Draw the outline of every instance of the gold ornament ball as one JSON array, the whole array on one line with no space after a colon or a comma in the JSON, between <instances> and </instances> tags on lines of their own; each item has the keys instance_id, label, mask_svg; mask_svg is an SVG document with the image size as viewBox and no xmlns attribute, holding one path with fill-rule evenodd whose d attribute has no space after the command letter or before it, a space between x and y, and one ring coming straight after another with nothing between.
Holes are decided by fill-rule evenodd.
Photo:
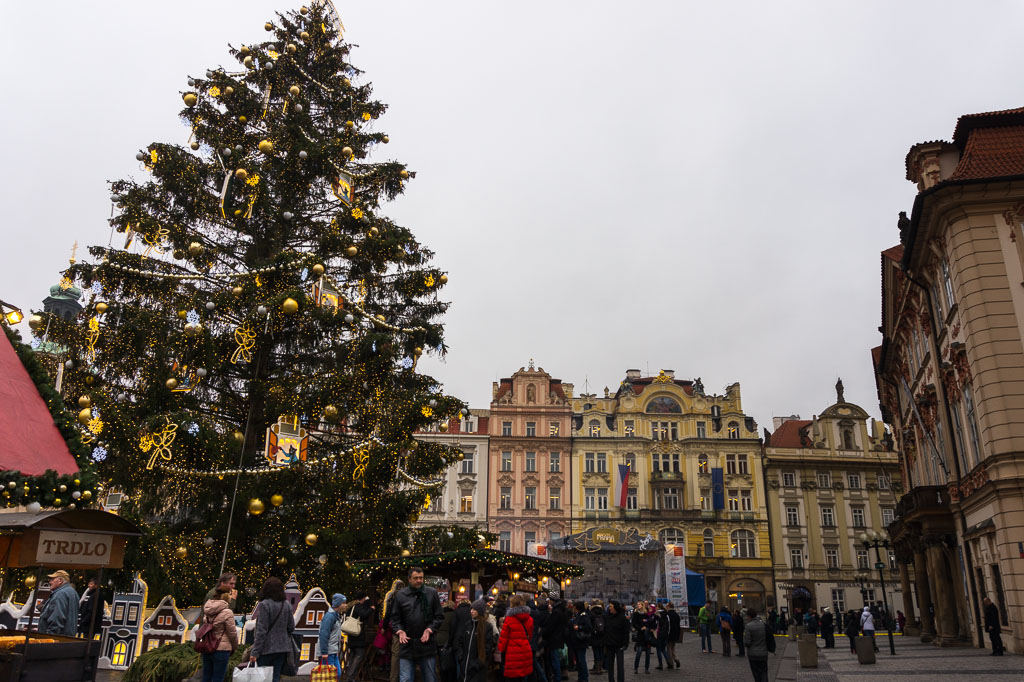
<instances>
[{"instance_id":1,"label":"gold ornament ball","mask_svg":"<svg viewBox=\"0 0 1024 682\"><path fill-rule=\"evenodd\" d=\"M447 422L443 422L439 424L439 430L442 432L447 432L449 427Z\"/></svg>"},{"instance_id":2,"label":"gold ornament ball","mask_svg":"<svg viewBox=\"0 0 1024 682\"><path fill-rule=\"evenodd\" d=\"M35 575L31 575L26 576L24 580L24 584L27 588L31 589L35 587L36 583L36 579Z\"/></svg>"},{"instance_id":3,"label":"gold ornament ball","mask_svg":"<svg viewBox=\"0 0 1024 682\"><path fill-rule=\"evenodd\" d=\"M442 274L439 278L439 282L440 281L442 285L448 282L448 277L446 274Z\"/></svg>"},{"instance_id":4,"label":"gold ornament ball","mask_svg":"<svg viewBox=\"0 0 1024 682\"><path fill-rule=\"evenodd\" d=\"M236 286L232 288L232 293L235 297L239 297L242 295L243 291L242 287L238 286Z\"/></svg>"},{"instance_id":5,"label":"gold ornament ball","mask_svg":"<svg viewBox=\"0 0 1024 682\"><path fill-rule=\"evenodd\" d=\"M62 502L61 498L55 498L54 501L54 506L59 506L63 503Z\"/></svg>"},{"instance_id":6,"label":"gold ornament ball","mask_svg":"<svg viewBox=\"0 0 1024 682\"><path fill-rule=\"evenodd\" d=\"M295 85L291 85L293 86L290 86L289 91L290 95L294 97L298 96L300 94L300 90L299 86Z\"/></svg>"},{"instance_id":7,"label":"gold ornament ball","mask_svg":"<svg viewBox=\"0 0 1024 682\"><path fill-rule=\"evenodd\" d=\"M240 54L244 55L248 55L250 51L250 49L248 46L242 45L239 50Z\"/></svg>"},{"instance_id":8,"label":"gold ornament ball","mask_svg":"<svg viewBox=\"0 0 1024 682\"><path fill-rule=\"evenodd\" d=\"M109 307L107 303L103 302L96 303L96 311L98 314L102 314L106 312Z\"/></svg>"},{"instance_id":9,"label":"gold ornament ball","mask_svg":"<svg viewBox=\"0 0 1024 682\"><path fill-rule=\"evenodd\" d=\"M382 139L382 142L386 144L389 143L389 138L386 134Z\"/></svg>"},{"instance_id":10,"label":"gold ornament ball","mask_svg":"<svg viewBox=\"0 0 1024 682\"><path fill-rule=\"evenodd\" d=\"M247 117L243 115L238 116L238 121L244 125L247 121Z\"/></svg>"},{"instance_id":11,"label":"gold ornament ball","mask_svg":"<svg viewBox=\"0 0 1024 682\"><path fill-rule=\"evenodd\" d=\"M348 78L344 78L343 77L342 82L345 87L349 87L351 86L351 82Z\"/></svg>"},{"instance_id":12,"label":"gold ornament ball","mask_svg":"<svg viewBox=\"0 0 1024 682\"><path fill-rule=\"evenodd\" d=\"M245 180L249 177L246 169L242 168L238 168L235 172L235 177L240 180Z\"/></svg>"},{"instance_id":13,"label":"gold ornament ball","mask_svg":"<svg viewBox=\"0 0 1024 682\"><path fill-rule=\"evenodd\" d=\"M265 505L261 500L257 498L249 499L248 506L248 510L250 514L254 515L258 515L262 514L265 509Z\"/></svg>"},{"instance_id":14,"label":"gold ornament ball","mask_svg":"<svg viewBox=\"0 0 1024 682\"><path fill-rule=\"evenodd\" d=\"M267 32L272 31L274 27L272 23L268 22L266 22L264 27Z\"/></svg>"},{"instance_id":15,"label":"gold ornament ball","mask_svg":"<svg viewBox=\"0 0 1024 682\"><path fill-rule=\"evenodd\" d=\"M277 564L281 566L286 566L288 562L286 558L285 557L281 557L277 560Z\"/></svg>"},{"instance_id":16,"label":"gold ornament ball","mask_svg":"<svg viewBox=\"0 0 1024 682\"><path fill-rule=\"evenodd\" d=\"M89 375L85 377L85 383L88 385L92 385L94 382L94 377L91 375Z\"/></svg>"},{"instance_id":17,"label":"gold ornament ball","mask_svg":"<svg viewBox=\"0 0 1024 682\"><path fill-rule=\"evenodd\" d=\"M190 143L190 148L193 150L197 150L200 148L200 144L198 142L194 141Z\"/></svg>"},{"instance_id":18,"label":"gold ornament ball","mask_svg":"<svg viewBox=\"0 0 1024 682\"><path fill-rule=\"evenodd\" d=\"M409 177L409 172L404 169L400 171L400 177L403 179L408 179Z\"/></svg>"},{"instance_id":19,"label":"gold ornament ball","mask_svg":"<svg viewBox=\"0 0 1024 682\"><path fill-rule=\"evenodd\" d=\"M304 15L307 14L308 14L309 10L308 7L304 6L303 5L300 9L300 13Z\"/></svg>"},{"instance_id":20,"label":"gold ornament ball","mask_svg":"<svg viewBox=\"0 0 1024 682\"><path fill-rule=\"evenodd\" d=\"M332 420L338 417L338 408L333 405L329 404L324 407L323 414L328 420Z\"/></svg>"},{"instance_id":21,"label":"gold ornament ball","mask_svg":"<svg viewBox=\"0 0 1024 682\"><path fill-rule=\"evenodd\" d=\"M87 500L91 499L92 495L92 492L88 490L82 492L82 496L81 496L83 500Z\"/></svg>"},{"instance_id":22,"label":"gold ornament ball","mask_svg":"<svg viewBox=\"0 0 1024 682\"><path fill-rule=\"evenodd\" d=\"M417 358L418 357L422 355L423 351L422 347L416 347L414 349L414 354Z\"/></svg>"},{"instance_id":23,"label":"gold ornament ball","mask_svg":"<svg viewBox=\"0 0 1024 682\"><path fill-rule=\"evenodd\" d=\"M296 45L292 43L288 43L286 46L286 52L289 54L295 54L297 50L297 46Z\"/></svg>"},{"instance_id":24,"label":"gold ornament ball","mask_svg":"<svg viewBox=\"0 0 1024 682\"><path fill-rule=\"evenodd\" d=\"M168 389L173 390L178 386L178 381L176 378L172 377L167 379L165 383Z\"/></svg>"},{"instance_id":25,"label":"gold ornament ball","mask_svg":"<svg viewBox=\"0 0 1024 682\"><path fill-rule=\"evenodd\" d=\"M284 313L289 315L294 314L298 311L299 307L298 302L293 299L289 297L284 300L281 305L281 309Z\"/></svg>"},{"instance_id":26,"label":"gold ornament ball","mask_svg":"<svg viewBox=\"0 0 1024 682\"><path fill-rule=\"evenodd\" d=\"M377 314L374 318L381 322L385 322L386 318L383 314Z\"/></svg>"},{"instance_id":27,"label":"gold ornament ball","mask_svg":"<svg viewBox=\"0 0 1024 682\"><path fill-rule=\"evenodd\" d=\"M411 555L411 551L407 549L403 549L401 552L401 556L406 557Z\"/></svg>"},{"instance_id":28,"label":"gold ornament ball","mask_svg":"<svg viewBox=\"0 0 1024 682\"><path fill-rule=\"evenodd\" d=\"M62 492L62 493L67 491L67 487L65 484L61 484L59 487L59 491Z\"/></svg>"},{"instance_id":29,"label":"gold ornament ball","mask_svg":"<svg viewBox=\"0 0 1024 682\"><path fill-rule=\"evenodd\" d=\"M183 559L187 557L188 552L187 548L183 546L178 546L175 551L175 557L179 559Z\"/></svg>"},{"instance_id":30,"label":"gold ornament ball","mask_svg":"<svg viewBox=\"0 0 1024 682\"><path fill-rule=\"evenodd\" d=\"M273 152L273 144L271 140L264 139L259 142L258 146L258 150L266 154L269 154Z\"/></svg>"},{"instance_id":31,"label":"gold ornament ball","mask_svg":"<svg viewBox=\"0 0 1024 682\"><path fill-rule=\"evenodd\" d=\"M44 322L42 316L37 314L33 314L29 319L28 323L31 329L38 329L42 327Z\"/></svg>"},{"instance_id":32,"label":"gold ornament ball","mask_svg":"<svg viewBox=\"0 0 1024 682\"><path fill-rule=\"evenodd\" d=\"M80 411L78 417L78 421L83 424L87 424L92 418L91 409L85 408Z\"/></svg>"},{"instance_id":33,"label":"gold ornament ball","mask_svg":"<svg viewBox=\"0 0 1024 682\"><path fill-rule=\"evenodd\" d=\"M358 254L358 250L356 246L351 246L346 249L346 254L350 257L354 257Z\"/></svg>"},{"instance_id":34,"label":"gold ornament ball","mask_svg":"<svg viewBox=\"0 0 1024 682\"><path fill-rule=\"evenodd\" d=\"M233 436L234 440L240 443L244 441L244 436L243 432L237 430L233 432Z\"/></svg>"},{"instance_id":35,"label":"gold ornament ball","mask_svg":"<svg viewBox=\"0 0 1024 682\"><path fill-rule=\"evenodd\" d=\"M274 507L279 507L283 503L284 499L282 495L278 494L273 494L270 499L271 503Z\"/></svg>"},{"instance_id":36,"label":"gold ornament ball","mask_svg":"<svg viewBox=\"0 0 1024 682\"><path fill-rule=\"evenodd\" d=\"M349 120L344 123L346 128L351 130L354 126L355 125L353 121Z\"/></svg>"},{"instance_id":37,"label":"gold ornament ball","mask_svg":"<svg viewBox=\"0 0 1024 682\"><path fill-rule=\"evenodd\" d=\"M91 397L87 395L82 395L78 400L78 405L83 409L91 407L92 403Z\"/></svg>"},{"instance_id":38,"label":"gold ornament ball","mask_svg":"<svg viewBox=\"0 0 1024 682\"><path fill-rule=\"evenodd\" d=\"M323 275L325 270L324 266L318 263L313 266L312 269L313 274L319 277Z\"/></svg>"},{"instance_id":39,"label":"gold ornament ball","mask_svg":"<svg viewBox=\"0 0 1024 682\"><path fill-rule=\"evenodd\" d=\"M244 66L245 66L250 69L254 68L253 67L253 59L251 55L244 57L243 62Z\"/></svg>"},{"instance_id":40,"label":"gold ornament ball","mask_svg":"<svg viewBox=\"0 0 1024 682\"><path fill-rule=\"evenodd\" d=\"M197 96L193 93L184 93L183 100L186 106L193 107L197 102Z\"/></svg>"},{"instance_id":41,"label":"gold ornament ball","mask_svg":"<svg viewBox=\"0 0 1024 682\"><path fill-rule=\"evenodd\" d=\"M77 479L77 478L73 480L74 485L78 486L79 484L80 486L80 479Z\"/></svg>"},{"instance_id":42,"label":"gold ornament ball","mask_svg":"<svg viewBox=\"0 0 1024 682\"><path fill-rule=\"evenodd\" d=\"M177 314L178 318L183 320L185 319L187 315L187 311L183 309L182 309L177 312Z\"/></svg>"},{"instance_id":43,"label":"gold ornament ball","mask_svg":"<svg viewBox=\"0 0 1024 682\"><path fill-rule=\"evenodd\" d=\"M232 86L228 86L224 89L224 93L227 95L232 95L234 91L233 87Z\"/></svg>"},{"instance_id":44,"label":"gold ornament ball","mask_svg":"<svg viewBox=\"0 0 1024 682\"><path fill-rule=\"evenodd\" d=\"M315 533L310 533L305 536L305 543L311 547L316 545L318 541L318 537Z\"/></svg>"},{"instance_id":45,"label":"gold ornament ball","mask_svg":"<svg viewBox=\"0 0 1024 682\"><path fill-rule=\"evenodd\" d=\"M346 158L350 158L352 157L354 153L351 147L345 146L342 150L342 155L346 157Z\"/></svg>"},{"instance_id":46,"label":"gold ornament ball","mask_svg":"<svg viewBox=\"0 0 1024 682\"><path fill-rule=\"evenodd\" d=\"M188 248L189 254L193 256L197 256L201 254L204 249L203 245L199 242L191 242Z\"/></svg>"},{"instance_id":47,"label":"gold ornament ball","mask_svg":"<svg viewBox=\"0 0 1024 682\"><path fill-rule=\"evenodd\" d=\"M301 31L299 36L301 40L306 41L310 38L309 33L305 31Z\"/></svg>"}]
</instances>

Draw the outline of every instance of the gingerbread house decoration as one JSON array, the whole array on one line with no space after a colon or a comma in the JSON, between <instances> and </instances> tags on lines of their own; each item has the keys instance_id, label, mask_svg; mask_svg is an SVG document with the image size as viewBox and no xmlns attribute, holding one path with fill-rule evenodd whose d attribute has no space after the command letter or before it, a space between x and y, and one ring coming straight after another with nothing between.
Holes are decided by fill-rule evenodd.
<instances>
[{"instance_id":1,"label":"gingerbread house decoration","mask_svg":"<svg viewBox=\"0 0 1024 682\"><path fill-rule=\"evenodd\" d=\"M115 593L111 607L110 625L103 631L98 667L103 669L126 670L132 663L139 650L148 586L137 573L131 591L126 593Z\"/></svg>"},{"instance_id":2,"label":"gingerbread house decoration","mask_svg":"<svg viewBox=\"0 0 1024 682\"><path fill-rule=\"evenodd\" d=\"M284 587L285 597L286 601L290 604L293 610L297 609L299 603L302 597L302 593L295 573L292 573L289 578Z\"/></svg>"},{"instance_id":3,"label":"gingerbread house decoration","mask_svg":"<svg viewBox=\"0 0 1024 682\"><path fill-rule=\"evenodd\" d=\"M184 642L189 623L177 608L173 596L167 595L161 601L142 625L141 653L168 644L178 644Z\"/></svg>"},{"instance_id":4,"label":"gingerbread house decoration","mask_svg":"<svg viewBox=\"0 0 1024 682\"><path fill-rule=\"evenodd\" d=\"M314 657L319 636L319 626L322 619L330 608L330 602L321 588L315 587L308 592L298 603L294 614L295 624L294 635L300 645L299 668L299 675L309 675L317 663Z\"/></svg>"}]
</instances>

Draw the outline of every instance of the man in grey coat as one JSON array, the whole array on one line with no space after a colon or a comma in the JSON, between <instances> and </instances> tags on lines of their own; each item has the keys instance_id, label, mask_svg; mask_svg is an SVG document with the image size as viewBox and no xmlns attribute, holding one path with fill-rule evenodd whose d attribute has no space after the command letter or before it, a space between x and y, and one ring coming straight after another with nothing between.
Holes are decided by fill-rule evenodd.
<instances>
[{"instance_id":1,"label":"man in grey coat","mask_svg":"<svg viewBox=\"0 0 1024 682\"><path fill-rule=\"evenodd\" d=\"M769 682L768 669L768 637L773 637L763 620L759 618L756 610L752 608L747 610L749 619L744 628L743 639L754 682Z\"/></svg>"},{"instance_id":2,"label":"man in grey coat","mask_svg":"<svg viewBox=\"0 0 1024 682\"><path fill-rule=\"evenodd\" d=\"M77 592L71 584L69 574L63 570L59 570L49 575L51 592L40 613L38 629L39 633L63 635L74 638L77 629L79 600Z\"/></svg>"},{"instance_id":3,"label":"man in grey coat","mask_svg":"<svg viewBox=\"0 0 1024 682\"><path fill-rule=\"evenodd\" d=\"M421 665L424 682L437 682L436 657L437 649L434 634L442 625L444 616L441 604L436 590L424 584L423 568L414 567L409 569L408 586L394 594L392 607L388 611L391 626L399 641L400 682L413 682L417 663Z\"/></svg>"}]
</instances>

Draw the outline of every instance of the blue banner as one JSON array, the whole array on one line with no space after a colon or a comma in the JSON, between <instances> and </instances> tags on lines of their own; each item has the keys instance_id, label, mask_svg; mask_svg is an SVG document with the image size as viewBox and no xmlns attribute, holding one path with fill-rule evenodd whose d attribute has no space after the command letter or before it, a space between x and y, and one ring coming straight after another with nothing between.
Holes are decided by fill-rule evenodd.
<instances>
[{"instance_id":1,"label":"blue banner","mask_svg":"<svg viewBox=\"0 0 1024 682\"><path fill-rule=\"evenodd\" d=\"M711 468L712 482L713 510L725 510L724 474L722 468Z\"/></svg>"}]
</instances>

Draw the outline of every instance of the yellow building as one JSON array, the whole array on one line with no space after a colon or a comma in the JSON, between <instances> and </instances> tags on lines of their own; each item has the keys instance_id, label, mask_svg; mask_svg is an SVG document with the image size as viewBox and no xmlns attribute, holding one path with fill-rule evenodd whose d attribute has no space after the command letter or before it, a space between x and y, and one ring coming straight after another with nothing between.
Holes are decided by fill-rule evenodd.
<instances>
[{"instance_id":1,"label":"yellow building","mask_svg":"<svg viewBox=\"0 0 1024 682\"><path fill-rule=\"evenodd\" d=\"M880 534L893 522L902 485L898 456L883 424L870 418L861 407L845 401L841 382L837 384L837 402L811 421L794 418L776 419L775 430L765 441L764 476L767 482L777 605L791 614L797 609L832 607L836 613L863 607L865 603L888 603L891 613L902 609L911 619L915 610L905 565L902 576L892 549L882 548L878 557L862 545L859 535L872 530ZM880 572L876 567L879 557L884 567Z\"/></svg>"},{"instance_id":2,"label":"yellow building","mask_svg":"<svg viewBox=\"0 0 1024 682\"><path fill-rule=\"evenodd\" d=\"M755 421L742 413L739 383L728 386L724 395L707 395L700 381L675 380L672 370L663 370L655 377L642 377L638 370L629 370L614 395L606 388L603 397L585 394L572 399L573 414L570 519L573 533L598 528L634 529L668 544L684 545L687 568L705 574L708 597L716 603L762 608L771 584L770 544L761 463L761 450ZM619 464L630 467L625 494L620 496L616 479Z\"/></svg>"}]
</instances>

